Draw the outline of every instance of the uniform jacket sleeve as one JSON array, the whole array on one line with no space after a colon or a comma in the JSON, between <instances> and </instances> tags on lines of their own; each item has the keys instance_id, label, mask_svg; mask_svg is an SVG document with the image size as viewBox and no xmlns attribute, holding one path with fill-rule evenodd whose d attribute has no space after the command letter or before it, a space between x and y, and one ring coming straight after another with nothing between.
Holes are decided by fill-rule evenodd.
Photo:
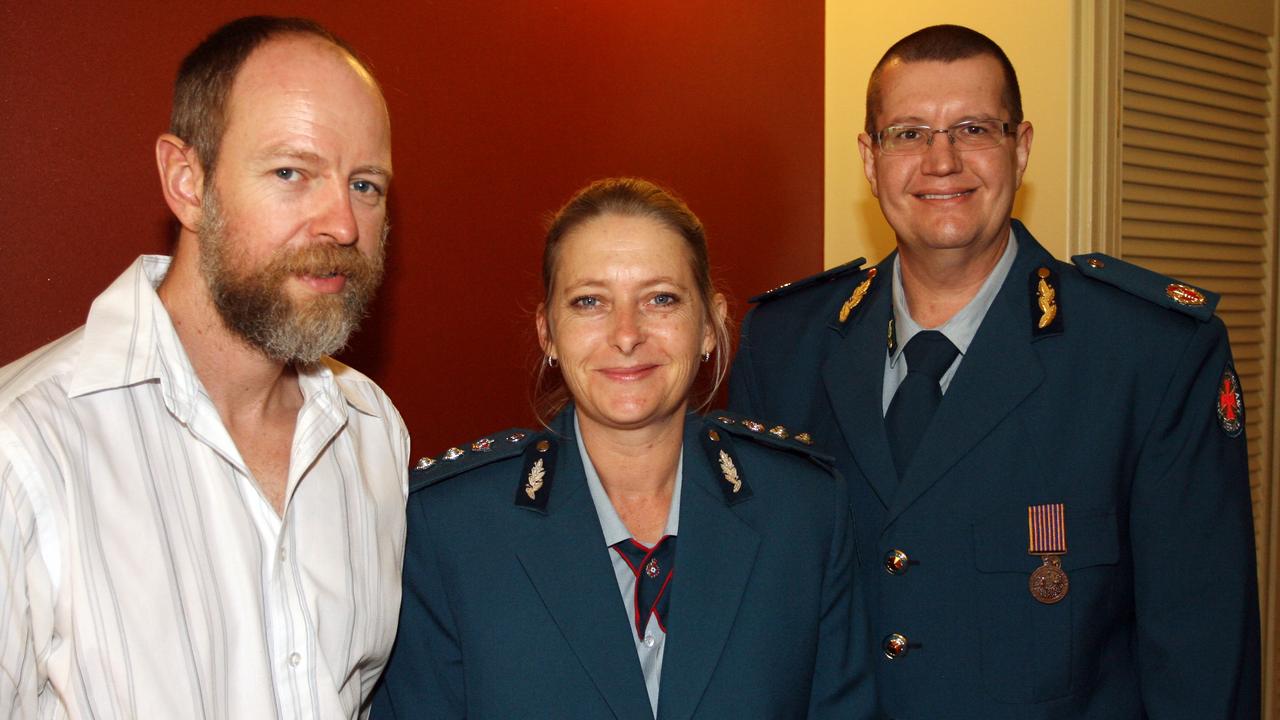
<instances>
[{"instance_id":1,"label":"uniform jacket sleeve","mask_svg":"<svg viewBox=\"0 0 1280 720\"><path fill-rule=\"evenodd\" d=\"M436 554L440 546L431 537L431 529L421 503L411 497L408 508L409 517L403 576L404 582L398 635L386 672L375 695L370 718L377 720L386 718L409 719L464 718L466 714L462 658L456 625Z\"/></svg>"},{"instance_id":2,"label":"uniform jacket sleeve","mask_svg":"<svg viewBox=\"0 0 1280 720\"><path fill-rule=\"evenodd\" d=\"M1150 718L1258 718L1260 711L1260 666L1258 602L1245 433L1231 438L1220 425L1215 410L1224 370L1232 362L1223 324L1215 318L1197 328L1167 383L1167 391L1136 460L1132 492L1130 525L1133 556L1137 663L1144 706Z\"/></svg>"},{"instance_id":3,"label":"uniform jacket sleeve","mask_svg":"<svg viewBox=\"0 0 1280 720\"><path fill-rule=\"evenodd\" d=\"M823 594L823 605L819 628L818 651L809 706L809 718L870 718L876 715L875 683L868 660L869 629L863 590L856 581L857 556L852 531L852 516L849 508L845 481L837 474L835 480L837 491L832 510L834 528Z\"/></svg>"}]
</instances>

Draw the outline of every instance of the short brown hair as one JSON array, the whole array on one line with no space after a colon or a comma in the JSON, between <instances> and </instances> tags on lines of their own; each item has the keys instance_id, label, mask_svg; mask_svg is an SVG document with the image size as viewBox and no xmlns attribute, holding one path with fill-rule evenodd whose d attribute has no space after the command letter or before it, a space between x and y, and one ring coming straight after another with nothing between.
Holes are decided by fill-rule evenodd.
<instances>
[{"instance_id":1,"label":"short brown hair","mask_svg":"<svg viewBox=\"0 0 1280 720\"><path fill-rule=\"evenodd\" d=\"M201 42L182 62L176 79L169 131L195 148L205 173L213 173L227 120L227 103L231 88L241 67L254 50L271 40L284 35L310 35L331 43L368 69L350 46L313 20L295 17L249 16L234 20L220 27Z\"/></svg>"},{"instance_id":2,"label":"short brown hair","mask_svg":"<svg viewBox=\"0 0 1280 720\"><path fill-rule=\"evenodd\" d=\"M712 303L717 291L711 276L705 231L701 222L680 198L673 193L649 181L637 178L622 177L599 180L578 191L549 221L543 256L542 275L545 303L550 305L556 267L563 239L571 232L591 220L608 215L651 219L682 236L690 253L692 270L697 286L697 292L716 338L716 349L712 375L705 390L694 404L699 411L708 406L728 374L731 336L728 318L717 317ZM564 407L570 398L562 377L548 377L546 365L539 362L534 389L534 410L544 425Z\"/></svg>"},{"instance_id":3,"label":"short brown hair","mask_svg":"<svg viewBox=\"0 0 1280 720\"><path fill-rule=\"evenodd\" d=\"M867 134L873 136L880 128L876 127L881 107L880 81L884 68L894 59L905 63L932 61L945 63L985 55L993 57L1001 64L1004 77L1003 103L1010 114L1010 124L1016 126L1022 122L1023 114L1019 84L1012 64L1000 46L983 34L966 27L955 25L937 25L921 29L903 38L890 47L874 68L867 88L865 128Z\"/></svg>"}]
</instances>

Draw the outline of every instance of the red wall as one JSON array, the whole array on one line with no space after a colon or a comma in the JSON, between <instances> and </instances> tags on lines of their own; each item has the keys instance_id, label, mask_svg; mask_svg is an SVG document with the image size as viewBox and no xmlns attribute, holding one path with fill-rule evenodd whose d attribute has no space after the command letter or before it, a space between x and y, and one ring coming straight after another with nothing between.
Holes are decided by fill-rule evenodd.
<instances>
[{"instance_id":1,"label":"red wall","mask_svg":"<svg viewBox=\"0 0 1280 720\"><path fill-rule=\"evenodd\" d=\"M537 358L531 314L538 301L542 220L577 188L598 177L628 173L655 179L682 194L709 229L713 263L740 319L746 296L820 269L822 261L823 4L822 0L655 0L453 0L404 3L284 3L209 1L179 9L175 3L6 3L0 9L0 363L6 363L82 324L91 300L139 253L166 252L173 234L154 170L153 141L166 126L172 77L182 56L220 22L249 13L310 14L361 49L383 83L392 113L395 170L389 276L371 317L343 359L377 379L396 401L413 434L416 453L431 453L506 426L529 423L528 385Z\"/></svg>"}]
</instances>

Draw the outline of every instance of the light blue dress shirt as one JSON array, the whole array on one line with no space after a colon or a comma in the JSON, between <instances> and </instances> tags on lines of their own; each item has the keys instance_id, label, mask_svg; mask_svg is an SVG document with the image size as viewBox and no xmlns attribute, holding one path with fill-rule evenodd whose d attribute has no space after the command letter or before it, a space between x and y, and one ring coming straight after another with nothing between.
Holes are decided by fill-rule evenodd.
<instances>
[{"instance_id":1,"label":"light blue dress shirt","mask_svg":"<svg viewBox=\"0 0 1280 720\"><path fill-rule=\"evenodd\" d=\"M604 541L609 550L612 565L627 614L620 620L626 623L640 662L652 711L656 718L662 666L666 635L655 616L650 615L643 638L638 637L634 627L636 578L628 563L611 547L617 543L630 539L632 535L616 512L584 445L578 421L575 414L575 429L577 444L589 489L601 526ZM678 532L683 463L683 447L676 471L675 484L664 535L676 536Z\"/></svg>"},{"instance_id":2,"label":"light blue dress shirt","mask_svg":"<svg viewBox=\"0 0 1280 720\"><path fill-rule=\"evenodd\" d=\"M974 297L938 329L960 351L940 380L941 392L945 394L972 341L1012 266L1017 252L1017 240L1011 231L1003 254ZM893 319L896 331L896 345L886 353L886 358L882 400L882 414L886 413L895 393L908 371L903 349L915 334L924 330L911 316L901 281L900 257L895 256L892 281Z\"/></svg>"}]
</instances>

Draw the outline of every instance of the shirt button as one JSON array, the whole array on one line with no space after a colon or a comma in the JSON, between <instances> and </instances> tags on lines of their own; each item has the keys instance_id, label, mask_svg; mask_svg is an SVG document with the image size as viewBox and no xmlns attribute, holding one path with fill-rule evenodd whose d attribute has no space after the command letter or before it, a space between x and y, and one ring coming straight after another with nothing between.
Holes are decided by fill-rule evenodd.
<instances>
[{"instance_id":1,"label":"shirt button","mask_svg":"<svg viewBox=\"0 0 1280 720\"><path fill-rule=\"evenodd\" d=\"M288 661L290 666L294 667L298 666L301 660L300 653L294 652L288 657Z\"/></svg>"},{"instance_id":2,"label":"shirt button","mask_svg":"<svg viewBox=\"0 0 1280 720\"><path fill-rule=\"evenodd\" d=\"M649 634L650 635L646 635L643 641L644 645L648 648L652 648L657 643L653 635Z\"/></svg>"},{"instance_id":3,"label":"shirt button","mask_svg":"<svg viewBox=\"0 0 1280 720\"><path fill-rule=\"evenodd\" d=\"M287 551L285 547L281 547L279 551L278 557L280 562L285 562L287 557Z\"/></svg>"}]
</instances>

